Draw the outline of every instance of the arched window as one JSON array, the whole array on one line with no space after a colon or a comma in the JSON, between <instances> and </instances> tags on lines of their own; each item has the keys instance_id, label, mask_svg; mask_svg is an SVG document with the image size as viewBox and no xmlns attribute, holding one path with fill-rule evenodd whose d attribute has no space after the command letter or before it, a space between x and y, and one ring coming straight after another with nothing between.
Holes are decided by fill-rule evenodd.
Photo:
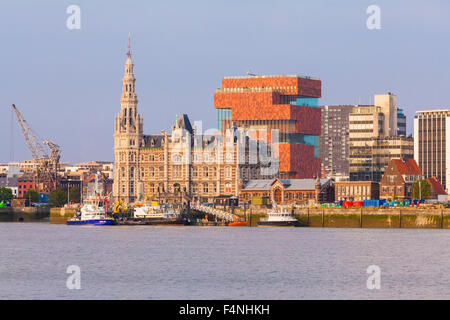
<instances>
[{"instance_id":1,"label":"arched window","mask_svg":"<svg viewBox=\"0 0 450 320\"><path fill-rule=\"evenodd\" d=\"M181 188L179 183L175 183L173 186L174 192L176 194L178 194L181 190Z\"/></svg>"}]
</instances>

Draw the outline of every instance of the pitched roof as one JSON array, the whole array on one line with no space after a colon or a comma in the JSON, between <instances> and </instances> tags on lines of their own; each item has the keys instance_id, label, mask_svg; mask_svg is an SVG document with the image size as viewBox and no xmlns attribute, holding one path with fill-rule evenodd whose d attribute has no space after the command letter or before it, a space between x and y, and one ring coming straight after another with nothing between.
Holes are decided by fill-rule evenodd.
<instances>
[{"instance_id":1,"label":"pitched roof","mask_svg":"<svg viewBox=\"0 0 450 320\"><path fill-rule=\"evenodd\" d=\"M188 114L182 114L178 120L177 121L177 126L178 128L182 128L186 130L190 133L191 133L192 135L193 131L191 124L187 115Z\"/></svg>"},{"instance_id":2,"label":"pitched roof","mask_svg":"<svg viewBox=\"0 0 450 320\"><path fill-rule=\"evenodd\" d=\"M439 195L445 195L447 194L444 189L442 185L436 180L438 179L432 178L427 178L427 180L430 184L432 193L435 193Z\"/></svg>"},{"instance_id":3,"label":"pitched roof","mask_svg":"<svg viewBox=\"0 0 450 320\"><path fill-rule=\"evenodd\" d=\"M403 174L410 175L422 175L422 172L417 163L414 159L409 159L405 160L399 159L392 159L391 161L395 167L396 167L400 174L405 175Z\"/></svg>"},{"instance_id":4,"label":"pitched roof","mask_svg":"<svg viewBox=\"0 0 450 320\"><path fill-rule=\"evenodd\" d=\"M249 180L242 189L246 191L257 190L270 190L273 183L277 180L281 182L286 190L315 190L315 185L316 179L262 179L260 180ZM320 179L321 187L322 187L330 181L330 179Z\"/></svg>"},{"instance_id":5,"label":"pitched roof","mask_svg":"<svg viewBox=\"0 0 450 320\"><path fill-rule=\"evenodd\" d=\"M144 143L144 147L162 147L163 145L164 135L159 134L155 134L153 135L144 135L143 137Z\"/></svg>"}]
</instances>

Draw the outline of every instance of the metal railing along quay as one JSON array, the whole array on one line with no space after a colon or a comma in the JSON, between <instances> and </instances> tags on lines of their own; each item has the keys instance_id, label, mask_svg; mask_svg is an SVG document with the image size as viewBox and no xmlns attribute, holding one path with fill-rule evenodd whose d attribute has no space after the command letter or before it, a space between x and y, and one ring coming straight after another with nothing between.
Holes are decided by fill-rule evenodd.
<instances>
[{"instance_id":1,"label":"metal railing along quay","mask_svg":"<svg viewBox=\"0 0 450 320\"><path fill-rule=\"evenodd\" d=\"M202 212L206 214L209 214L214 215L219 218L226 221L234 221L238 220L238 216L227 212L222 210L217 209L212 207L200 205L195 205L191 203L191 209L197 210Z\"/></svg>"}]
</instances>

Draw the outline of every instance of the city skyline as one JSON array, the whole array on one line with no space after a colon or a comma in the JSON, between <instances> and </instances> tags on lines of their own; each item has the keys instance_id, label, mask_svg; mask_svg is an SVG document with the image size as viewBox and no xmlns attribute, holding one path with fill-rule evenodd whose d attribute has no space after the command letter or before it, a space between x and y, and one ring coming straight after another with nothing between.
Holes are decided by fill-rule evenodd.
<instances>
[{"instance_id":1,"label":"city skyline","mask_svg":"<svg viewBox=\"0 0 450 320\"><path fill-rule=\"evenodd\" d=\"M10 105L15 103L34 130L41 136L62 145L62 161L79 162L92 159L113 160L112 120L119 105L123 61L126 52L127 36L131 31L140 109L145 120L144 133L157 133L172 126L176 114L187 113L192 121L202 120L204 128L216 127L213 97L222 77L245 75L248 70L256 74L294 74L315 76L321 79L324 89L319 105L355 104L370 104L372 95L390 91L396 94L407 117L407 133L412 134L412 122L416 110L447 108L445 88L450 82L444 71L449 47L444 40L449 33L442 6L448 5L435 0L427 5L417 1L392 4L380 0L382 29L369 31L366 26L368 0L356 5L336 5L327 1L317 4L282 0L275 9L271 3L250 1L232 3L193 1L188 5L177 1L176 13L167 3L154 2L138 6L105 3L77 3L81 9L81 30L67 30L66 25L68 1L53 6L48 0L37 8L3 2L0 12L3 39L9 49L2 51L1 56L6 63L0 81L5 93L0 98L3 107L1 117L9 124L1 126L0 133L5 137L0 162L31 158L16 122L11 116ZM13 130L14 156L11 160L11 125ZM430 14L420 16L424 9ZM441 7L432 5L439 2Z\"/></svg>"}]
</instances>

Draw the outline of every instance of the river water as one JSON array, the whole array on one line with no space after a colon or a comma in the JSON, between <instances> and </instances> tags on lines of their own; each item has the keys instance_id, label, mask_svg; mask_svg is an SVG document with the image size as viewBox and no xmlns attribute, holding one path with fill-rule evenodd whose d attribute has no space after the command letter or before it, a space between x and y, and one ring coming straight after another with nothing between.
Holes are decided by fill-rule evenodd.
<instances>
[{"instance_id":1,"label":"river water","mask_svg":"<svg viewBox=\"0 0 450 320\"><path fill-rule=\"evenodd\" d=\"M202 227L172 226L71 226L42 223L0 223L0 299L445 299L450 299L450 230L430 229L369 229ZM369 290L367 286L367 268L373 264L380 268L380 288ZM68 289L66 283L68 277L67 268L72 265L80 267L80 289Z\"/></svg>"}]
</instances>

